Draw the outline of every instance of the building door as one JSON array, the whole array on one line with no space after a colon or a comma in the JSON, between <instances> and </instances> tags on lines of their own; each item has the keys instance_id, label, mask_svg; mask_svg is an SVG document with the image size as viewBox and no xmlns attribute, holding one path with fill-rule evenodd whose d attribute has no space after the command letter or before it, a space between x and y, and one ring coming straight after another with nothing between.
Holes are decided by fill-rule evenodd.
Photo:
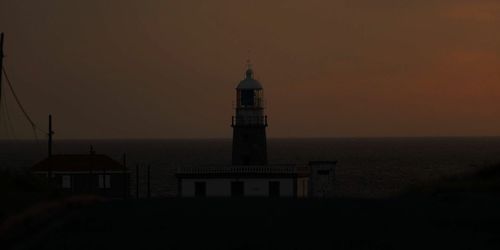
<instances>
[{"instance_id":1,"label":"building door","mask_svg":"<svg viewBox=\"0 0 500 250\"><path fill-rule=\"evenodd\" d=\"M278 181L270 181L269 184L269 197L280 197L280 182Z\"/></svg>"},{"instance_id":2,"label":"building door","mask_svg":"<svg viewBox=\"0 0 500 250\"><path fill-rule=\"evenodd\" d=\"M233 181L235 182L231 182L231 196L234 197L240 197L244 196L244 182L240 181Z\"/></svg>"},{"instance_id":3,"label":"building door","mask_svg":"<svg viewBox=\"0 0 500 250\"><path fill-rule=\"evenodd\" d=\"M195 182L195 197L205 197L206 195L206 182Z\"/></svg>"}]
</instances>

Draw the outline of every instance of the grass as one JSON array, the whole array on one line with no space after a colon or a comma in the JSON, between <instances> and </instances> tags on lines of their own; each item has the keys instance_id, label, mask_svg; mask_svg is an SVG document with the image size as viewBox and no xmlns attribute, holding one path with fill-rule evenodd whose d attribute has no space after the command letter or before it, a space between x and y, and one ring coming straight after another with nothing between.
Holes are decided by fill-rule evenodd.
<instances>
[{"instance_id":1,"label":"grass","mask_svg":"<svg viewBox=\"0 0 500 250\"><path fill-rule=\"evenodd\" d=\"M500 165L494 165L470 174L450 178L416 187L406 194L398 197L376 200L352 199L162 199L113 201L90 197L65 197L34 206L21 216L9 221L14 229L5 231L8 236L5 247L15 247L19 249L500 249ZM29 193L38 193L42 195L18 206L25 207L37 199L43 200L44 195L50 198L50 187L27 175L8 176L9 184L2 184L3 189Z\"/></svg>"},{"instance_id":2,"label":"grass","mask_svg":"<svg viewBox=\"0 0 500 250\"><path fill-rule=\"evenodd\" d=\"M409 190L405 195L421 195L425 196L446 195L493 195L500 194L500 164L496 164L489 166L483 167L472 173L464 174L450 177L440 180L417 185Z\"/></svg>"},{"instance_id":3,"label":"grass","mask_svg":"<svg viewBox=\"0 0 500 250\"><path fill-rule=\"evenodd\" d=\"M2 204L0 207L0 223L7 216L28 208L40 202L52 199L58 195L51 186L43 178L33 175L28 172L13 172L6 170L0 170L0 196L2 200Z\"/></svg>"}]
</instances>

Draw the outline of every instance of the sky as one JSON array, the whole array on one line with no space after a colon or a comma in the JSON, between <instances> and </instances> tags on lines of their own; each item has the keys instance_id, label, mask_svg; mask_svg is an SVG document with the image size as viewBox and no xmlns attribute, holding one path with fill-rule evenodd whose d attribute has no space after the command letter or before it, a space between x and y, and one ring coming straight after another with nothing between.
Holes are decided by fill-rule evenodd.
<instances>
[{"instance_id":1,"label":"sky","mask_svg":"<svg viewBox=\"0 0 500 250\"><path fill-rule=\"evenodd\" d=\"M263 85L269 122L268 133L269 137L381 137L404 136L500 136L500 0L332 0L178 1L94 0L78 1L56 0L0 1L0 31L5 33L5 52L4 65L19 97L39 128L46 130L47 114L53 113L55 136L59 139L174 138L229 138L233 135L230 126L236 85L244 78L247 58L251 60L257 78ZM3 85L7 108L2 108L0 137L32 138L31 129ZM8 110L12 126L10 130L4 114Z\"/></svg>"}]
</instances>

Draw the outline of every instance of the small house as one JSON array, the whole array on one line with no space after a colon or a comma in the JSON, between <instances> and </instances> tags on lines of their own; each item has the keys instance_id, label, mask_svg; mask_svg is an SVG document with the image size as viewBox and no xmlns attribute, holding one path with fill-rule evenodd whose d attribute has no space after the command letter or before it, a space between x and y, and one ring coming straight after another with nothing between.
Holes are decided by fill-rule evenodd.
<instances>
[{"instance_id":1,"label":"small house","mask_svg":"<svg viewBox=\"0 0 500 250\"><path fill-rule=\"evenodd\" d=\"M33 174L43 176L48 178L49 182L55 186L63 192L70 194L96 194L108 197L126 197L129 192L129 172L124 165L103 154L96 154L92 150L90 154L72 155L52 155L33 166L31 170Z\"/></svg>"}]
</instances>

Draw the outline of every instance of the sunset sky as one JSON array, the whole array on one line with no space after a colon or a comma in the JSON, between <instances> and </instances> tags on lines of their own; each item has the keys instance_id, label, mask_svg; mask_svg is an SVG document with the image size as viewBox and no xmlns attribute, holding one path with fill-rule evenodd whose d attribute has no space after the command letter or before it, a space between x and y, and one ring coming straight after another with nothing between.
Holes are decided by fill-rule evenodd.
<instances>
[{"instance_id":1,"label":"sunset sky","mask_svg":"<svg viewBox=\"0 0 500 250\"><path fill-rule=\"evenodd\" d=\"M454 136L500 135L500 0L338 0L180 1L94 0L78 1L56 0L0 1L0 30L6 35L4 64L20 98L36 123L46 130L46 115L53 113L57 138L230 138L232 134L230 125L236 84L244 77L247 57L251 59L257 78L264 86L269 124L269 137ZM15 106L12 96L7 92L8 107L18 138L31 138L30 129Z\"/></svg>"}]
</instances>

